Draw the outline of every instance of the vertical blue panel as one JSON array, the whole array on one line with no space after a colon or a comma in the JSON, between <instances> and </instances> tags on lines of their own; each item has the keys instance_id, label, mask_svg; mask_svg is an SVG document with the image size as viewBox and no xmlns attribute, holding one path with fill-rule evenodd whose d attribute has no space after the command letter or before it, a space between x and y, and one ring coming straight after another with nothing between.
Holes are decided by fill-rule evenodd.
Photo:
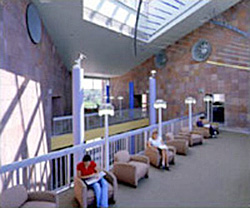
<instances>
[{"instance_id":1,"label":"vertical blue panel","mask_svg":"<svg viewBox=\"0 0 250 208\"><path fill-rule=\"evenodd\" d=\"M149 103L150 107L149 105L150 109L149 110L150 116L150 125L156 124L156 111L154 107L154 103L156 100L156 82L155 78L151 77L149 79L149 99L150 105Z\"/></svg>"},{"instance_id":2,"label":"vertical blue panel","mask_svg":"<svg viewBox=\"0 0 250 208\"><path fill-rule=\"evenodd\" d=\"M129 105L130 109L134 109L134 82L129 82Z\"/></svg>"},{"instance_id":3,"label":"vertical blue panel","mask_svg":"<svg viewBox=\"0 0 250 208\"><path fill-rule=\"evenodd\" d=\"M132 109L134 109L134 82L130 81L132 82L129 82L129 108L131 109L130 112L130 117L132 118L134 117L134 113ZM135 138L136 137L132 136L130 141L131 143L130 148L131 146L130 153L133 154L135 153Z\"/></svg>"},{"instance_id":4,"label":"vertical blue panel","mask_svg":"<svg viewBox=\"0 0 250 208\"><path fill-rule=\"evenodd\" d=\"M106 85L106 94L107 98L106 102L109 103L110 103L110 86L108 85Z\"/></svg>"}]
</instances>

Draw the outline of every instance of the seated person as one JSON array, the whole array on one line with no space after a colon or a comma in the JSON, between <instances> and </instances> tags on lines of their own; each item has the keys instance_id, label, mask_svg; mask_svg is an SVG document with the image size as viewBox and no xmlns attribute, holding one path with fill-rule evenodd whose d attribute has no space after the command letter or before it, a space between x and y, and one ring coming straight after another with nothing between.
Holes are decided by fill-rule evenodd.
<instances>
[{"instance_id":1,"label":"seated person","mask_svg":"<svg viewBox=\"0 0 250 208\"><path fill-rule=\"evenodd\" d=\"M77 166L77 176L83 179L87 179L95 176L98 175L98 171L99 172L96 167L96 163L93 161L91 159L90 155L85 155L82 160ZM95 183L90 185L89 188L92 188L94 191L96 198L97 207L108 207L108 185L107 181L103 178L102 178L97 182Z\"/></svg>"},{"instance_id":2,"label":"seated person","mask_svg":"<svg viewBox=\"0 0 250 208\"><path fill-rule=\"evenodd\" d=\"M214 138L215 138L218 133L212 126L210 123L209 128L209 132L211 137ZM203 122L205 118L204 116L203 117L202 115L196 123L197 127L204 127L204 123Z\"/></svg>"},{"instance_id":3,"label":"seated person","mask_svg":"<svg viewBox=\"0 0 250 208\"><path fill-rule=\"evenodd\" d=\"M148 145L150 148L151 146L157 149L161 155L161 165L160 165L162 169L165 169L169 171L170 170L169 168L169 164L167 154L168 149L167 145L164 144L162 139L158 137L158 132L156 131L154 131L151 138L149 138Z\"/></svg>"}]
</instances>

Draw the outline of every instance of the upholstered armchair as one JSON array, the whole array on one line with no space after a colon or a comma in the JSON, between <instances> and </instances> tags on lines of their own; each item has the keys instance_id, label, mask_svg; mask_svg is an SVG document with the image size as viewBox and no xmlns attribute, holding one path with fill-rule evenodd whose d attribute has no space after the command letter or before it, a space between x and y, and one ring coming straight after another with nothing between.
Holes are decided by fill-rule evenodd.
<instances>
[{"instance_id":1,"label":"upholstered armchair","mask_svg":"<svg viewBox=\"0 0 250 208\"><path fill-rule=\"evenodd\" d=\"M26 188L22 185L18 185L4 191L1 195L1 207L4 208L33 208L37 207L42 208L57 208L59 207L58 198L56 194L52 192L47 191L43 192L27 192Z\"/></svg>"},{"instance_id":2,"label":"upholstered armchair","mask_svg":"<svg viewBox=\"0 0 250 208\"><path fill-rule=\"evenodd\" d=\"M167 133L166 136L166 142L168 146L174 146L176 149L176 153L179 154L183 155L187 155L188 149L189 149L188 145L188 141L184 138L186 137L182 135L175 135L172 133Z\"/></svg>"},{"instance_id":3,"label":"upholstered armchair","mask_svg":"<svg viewBox=\"0 0 250 208\"><path fill-rule=\"evenodd\" d=\"M192 132L190 132L188 128L182 128L180 132L179 131L179 135L183 136L182 139L184 139L188 141L189 142L189 146L192 146L196 144L203 144L203 135Z\"/></svg>"},{"instance_id":4,"label":"upholstered armchair","mask_svg":"<svg viewBox=\"0 0 250 208\"><path fill-rule=\"evenodd\" d=\"M210 136L209 128L207 127L201 127L193 126L193 128L192 132L198 134L202 135L204 138L209 138Z\"/></svg>"},{"instance_id":5,"label":"upholstered armchair","mask_svg":"<svg viewBox=\"0 0 250 208\"><path fill-rule=\"evenodd\" d=\"M93 205L96 201L95 193L94 193L93 189L91 189L87 188L87 186L82 180L82 179L76 176L74 179L74 189L75 197L79 204L81 208L86 208L91 205ZM116 202L117 194L118 189L117 180L113 173L102 170L107 174L103 177L107 180L108 184L108 195L109 201L110 203L114 203Z\"/></svg>"},{"instance_id":6,"label":"upholstered armchair","mask_svg":"<svg viewBox=\"0 0 250 208\"><path fill-rule=\"evenodd\" d=\"M161 156L159 152L156 147L151 146L147 146L146 150L145 151L145 155L149 158L150 162L150 164L156 167L159 167L160 165L161 160ZM169 151L167 151L168 162L171 164L174 164L175 162L176 148L173 146L168 146Z\"/></svg>"},{"instance_id":7,"label":"upholstered armchair","mask_svg":"<svg viewBox=\"0 0 250 208\"><path fill-rule=\"evenodd\" d=\"M138 182L141 178L147 178L149 173L149 160L146 156L136 155L131 155L126 151L120 151L115 154L114 159L114 164L113 171L118 181L122 182L127 183L137 188Z\"/></svg>"}]
</instances>

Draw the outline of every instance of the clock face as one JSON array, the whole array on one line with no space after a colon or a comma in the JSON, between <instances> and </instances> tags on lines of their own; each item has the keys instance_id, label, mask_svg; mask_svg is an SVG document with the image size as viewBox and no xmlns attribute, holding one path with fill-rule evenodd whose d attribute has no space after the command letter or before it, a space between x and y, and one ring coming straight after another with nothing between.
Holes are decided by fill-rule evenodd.
<instances>
[{"instance_id":1,"label":"clock face","mask_svg":"<svg viewBox=\"0 0 250 208\"><path fill-rule=\"evenodd\" d=\"M38 44L41 40L42 33L42 29L41 20L37 9L34 4L33 5L32 3L27 6L26 15L26 20L28 32L31 39L33 43Z\"/></svg>"}]
</instances>

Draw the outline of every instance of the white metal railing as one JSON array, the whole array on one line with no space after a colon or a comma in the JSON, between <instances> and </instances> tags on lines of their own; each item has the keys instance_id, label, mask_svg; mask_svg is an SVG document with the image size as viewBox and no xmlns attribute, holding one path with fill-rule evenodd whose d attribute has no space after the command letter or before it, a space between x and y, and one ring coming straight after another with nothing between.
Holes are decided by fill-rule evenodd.
<instances>
[{"instance_id":1,"label":"white metal railing","mask_svg":"<svg viewBox=\"0 0 250 208\"><path fill-rule=\"evenodd\" d=\"M115 111L115 115L109 119L109 124L112 125L130 121L135 120L142 119L148 117L148 113L144 111L140 108L135 108L137 109L124 109L120 111L120 110ZM53 136L65 134L70 133L72 133L72 116L64 116L60 117L57 117L53 118L53 127L52 134ZM88 130L97 128L104 127L103 117L99 117L97 113L91 113L89 114L85 114L85 130Z\"/></svg>"},{"instance_id":2,"label":"white metal railing","mask_svg":"<svg viewBox=\"0 0 250 208\"><path fill-rule=\"evenodd\" d=\"M27 190L37 191L40 190L51 190L60 191L71 186L75 172L74 163L74 156L78 156L79 159L86 153L90 154L100 168L103 168L104 164L104 139L85 144L81 144L76 146L33 158L27 159L2 166L0 169L0 191L18 184L22 184L26 186ZM142 153L145 149L146 143L153 130L158 128L158 124L139 129L116 135L109 137L109 142L110 148L109 159L110 167L112 168L115 153L121 150L128 150L130 154L137 154ZM167 132L172 132L177 133L181 127L188 126L188 117L183 117L181 118L175 119L163 122L163 135ZM199 114L193 115L193 121L196 121Z\"/></svg>"}]
</instances>

